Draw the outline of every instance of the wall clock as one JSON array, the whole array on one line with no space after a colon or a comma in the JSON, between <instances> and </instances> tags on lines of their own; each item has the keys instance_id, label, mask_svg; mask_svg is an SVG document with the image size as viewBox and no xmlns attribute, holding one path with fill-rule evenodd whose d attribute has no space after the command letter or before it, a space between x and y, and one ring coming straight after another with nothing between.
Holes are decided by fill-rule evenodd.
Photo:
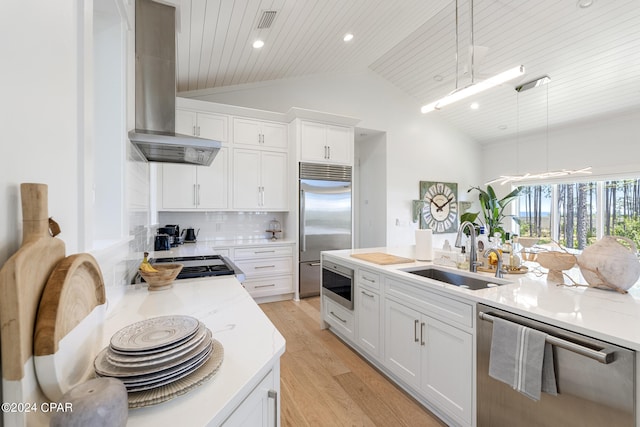
<instances>
[{"instance_id":1,"label":"wall clock","mask_svg":"<svg viewBox=\"0 0 640 427\"><path fill-rule=\"evenodd\" d=\"M421 218L421 228L431 228L434 233L447 233L457 231L458 223L458 216L457 183L420 181L420 193L421 199L424 203Z\"/></svg>"}]
</instances>

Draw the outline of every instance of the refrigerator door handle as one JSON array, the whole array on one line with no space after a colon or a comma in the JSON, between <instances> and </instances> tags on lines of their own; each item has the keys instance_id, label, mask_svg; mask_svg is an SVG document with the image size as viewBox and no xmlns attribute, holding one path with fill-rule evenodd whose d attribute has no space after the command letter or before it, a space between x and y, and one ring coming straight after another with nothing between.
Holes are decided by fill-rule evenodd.
<instances>
[{"instance_id":1,"label":"refrigerator door handle","mask_svg":"<svg viewBox=\"0 0 640 427\"><path fill-rule=\"evenodd\" d=\"M305 223L305 191L302 189L300 189L300 220L299 218L300 224L299 230L300 236L299 235L300 246L300 252L306 252L306 246Z\"/></svg>"}]
</instances>

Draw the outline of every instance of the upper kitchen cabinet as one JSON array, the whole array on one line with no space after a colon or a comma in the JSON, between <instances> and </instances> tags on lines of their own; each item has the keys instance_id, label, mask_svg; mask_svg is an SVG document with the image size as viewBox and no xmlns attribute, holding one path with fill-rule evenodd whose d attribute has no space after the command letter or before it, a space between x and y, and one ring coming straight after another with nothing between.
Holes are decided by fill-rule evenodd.
<instances>
[{"instance_id":1,"label":"upper kitchen cabinet","mask_svg":"<svg viewBox=\"0 0 640 427\"><path fill-rule=\"evenodd\" d=\"M158 169L159 187L159 210L194 210L227 209L229 205L229 191L228 187L229 167L229 151L228 147L221 147L211 166L196 166L184 164L173 164L167 163L160 165Z\"/></svg>"},{"instance_id":2,"label":"upper kitchen cabinet","mask_svg":"<svg viewBox=\"0 0 640 427\"><path fill-rule=\"evenodd\" d=\"M248 145L260 147L266 149L287 150L288 146L287 133L287 128L285 124L281 123L235 117L233 119L233 140L234 144Z\"/></svg>"},{"instance_id":3,"label":"upper kitchen cabinet","mask_svg":"<svg viewBox=\"0 0 640 427\"><path fill-rule=\"evenodd\" d=\"M205 112L200 112L178 109L176 111L176 132L178 133L216 140L226 144L228 138L227 134L228 124L228 116L224 115L216 114Z\"/></svg>"},{"instance_id":4,"label":"upper kitchen cabinet","mask_svg":"<svg viewBox=\"0 0 640 427\"><path fill-rule=\"evenodd\" d=\"M289 167L287 153L271 151L235 148L233 155L233 210L287 211L289 198L287 172Z\"/></svg>"},{"instance_id":5,"label":"upper kitchen cabinet","mask_svg":"<svg viewBox=\"0 0 640 427\"><path fill-rule=\"evenodd\" d=\"M353 165L354 140L354 132L353 127L349 127L306 121L300 121L301 138L300 143L300 160L309 162Z\"/></svg>"}]
</instances>

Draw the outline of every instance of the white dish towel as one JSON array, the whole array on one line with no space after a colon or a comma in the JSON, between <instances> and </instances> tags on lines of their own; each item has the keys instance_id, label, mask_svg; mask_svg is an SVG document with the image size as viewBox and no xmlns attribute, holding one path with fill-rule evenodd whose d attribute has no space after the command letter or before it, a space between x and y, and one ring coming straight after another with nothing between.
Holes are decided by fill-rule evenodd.
<instances>
[{"instance_id":1,"label":"white dish towel","mask_svg":"<svg viewBox=\"0 0 640 427\"><path fill-rule=\"evenodd\" d=\"M493 334L490 353L489 372L490 376L509 385L514 389L534 400L539 400L542 391L552 395L557 395L557 390L551 343L546 343L546 333L495 317L493 323Z\"/></svg>"}]
</instances>

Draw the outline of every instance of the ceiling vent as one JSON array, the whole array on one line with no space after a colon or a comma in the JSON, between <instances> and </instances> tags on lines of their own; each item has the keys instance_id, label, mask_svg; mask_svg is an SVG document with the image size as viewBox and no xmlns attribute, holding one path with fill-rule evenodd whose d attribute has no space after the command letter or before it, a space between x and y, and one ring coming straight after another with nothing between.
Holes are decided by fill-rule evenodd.
<instances>
[{"instance_id":1,"label":"ceiling vent","mask_svg":"<svg viewBox=\"0 0 640 427\"><path fill-rule=\"evenodd\" d=\"M275 19L277 12L278 11L270 10L265 10L267 11L263 11L257 25L257 29L269 29L273 23Z\"/></svg>"}]
</instances>

